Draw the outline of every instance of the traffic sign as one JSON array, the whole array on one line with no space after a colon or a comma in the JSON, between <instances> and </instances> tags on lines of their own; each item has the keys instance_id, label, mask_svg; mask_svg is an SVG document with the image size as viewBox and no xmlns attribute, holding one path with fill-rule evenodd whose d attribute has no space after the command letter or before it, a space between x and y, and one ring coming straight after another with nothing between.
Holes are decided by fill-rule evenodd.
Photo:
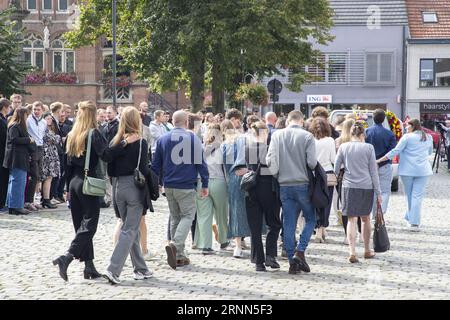
<instances>
[{"instance_id":1,"label":"traffic sign","mask_svg":"<svg viewBox=\"0 0 450 320\"><path fill-rule=\"evenodd\" d=\"M274 97L274 95L270 95L270 100L274 102L278 102L279 100L279 96L277 93Z\"/></svg>"},{"instance_id":2,"label":"traffic sign","mask_svg":"<svg viewBox=\"0 0 450 320\"><path fill-rule=\"evenodd\" d=\"M271 94L279 94L282 90L283 86L281 82L280 81L276 79L273 79L269 81L267 86L268 90Z\"/></svg>"}]
</instances>

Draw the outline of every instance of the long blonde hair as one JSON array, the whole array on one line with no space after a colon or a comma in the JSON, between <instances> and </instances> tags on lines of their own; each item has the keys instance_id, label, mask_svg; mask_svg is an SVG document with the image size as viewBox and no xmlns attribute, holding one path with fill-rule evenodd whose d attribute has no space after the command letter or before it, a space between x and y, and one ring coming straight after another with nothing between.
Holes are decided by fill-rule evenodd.
<instances>
[{"instance_id":1,"label":"long blonde hair","mask_svg":"<svg viewBox=\"0 0 450 320\"><path fill-rule=\"evenodd\" d=\"M142 122L140 114L138 110L133 106L128 106L123 109L120 120L118 131L114 137L111 144L113 145L117 145L124 139L131 135L136 134L142 137Z\"/></svg>"},{"instance_id":2,"label":"long blonde hair","mask_svg":"<svg viewBox=\"0 0 450 320\"><path fill-rule=\"evenodd\" d=\"M86 139L90 130L97 128L96 114L97 110L95 103L91 101L83 101L78 104L78 111L75 122L73 128L70 132L67 137L67 141L66 150L68 156L73 157L81 157L86 149Z\"/></svg>"},{"instance_id":3,"label":"long blonde hair","mask_svg":"<svg viewBox=\"0 0 450 320\"><path fill-rule=\"evenodd\" d=\"M351 129L353 125L354 125L356 121L354 119L350 118L350 119L345 120L342 125L342 130L340 138L340 144L342 144L350 141L351 139Z\"/></svg>"}]
</instances>

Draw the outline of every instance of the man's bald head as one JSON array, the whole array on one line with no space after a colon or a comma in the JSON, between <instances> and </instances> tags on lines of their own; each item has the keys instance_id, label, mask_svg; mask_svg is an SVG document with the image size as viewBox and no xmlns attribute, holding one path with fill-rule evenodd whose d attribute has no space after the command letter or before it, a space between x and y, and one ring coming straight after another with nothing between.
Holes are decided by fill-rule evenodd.
<instances>
[{"instance_id":1,"label":"man's bald head","mask_svg":"<svg viewBox=\"0 0 450 320\"><path fill-rule=\"evenodd\" d=\"M275 126L275 125L277 121L277 115L273 112L267 112L265 116L266 124L270 124L274 126Z\"/></svg>"},{"instance_id":2,"label":"man's bald head","mask_svg":"<svg viewBox=\"0 0 450 320\"><path fill-rule=\"evenodd\" d=\"M172 117L173 121L173 125L176 127L186 128L187 127L187 123L188 115L185 111L181 110L179 110L175 112Z\"/></svg>"}]
</instances>

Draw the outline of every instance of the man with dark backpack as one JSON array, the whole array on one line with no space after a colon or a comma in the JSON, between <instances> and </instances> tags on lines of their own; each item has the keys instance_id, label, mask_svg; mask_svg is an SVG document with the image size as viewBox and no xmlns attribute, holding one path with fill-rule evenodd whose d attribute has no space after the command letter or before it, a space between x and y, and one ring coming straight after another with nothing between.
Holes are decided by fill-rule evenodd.
<instances>
[{"instance_id":1,"label":"man with dark backpack","mask_svg":"<svg viewBox=\"0 0 450 320\"><path fill-rule=\"evenodd\" d=\"M302 112L294 110L289 113L287 121L287 128L274 132L272 136L271 141L266 159L266 162L271 173L276 176L280 186L280 198L282 203L283 213L283 233L284 242L290 265L289 274L298 274L300 271L311 272L305 258L305 251L308 245L316 223L315 209L311 200L309 170L315 170L318 163L316 153L314 136L303 128L304 121ZM295 249L295 232L298 216L300 209L303 213L306 223L297 246Z\"/></svg>"}]
</instances>

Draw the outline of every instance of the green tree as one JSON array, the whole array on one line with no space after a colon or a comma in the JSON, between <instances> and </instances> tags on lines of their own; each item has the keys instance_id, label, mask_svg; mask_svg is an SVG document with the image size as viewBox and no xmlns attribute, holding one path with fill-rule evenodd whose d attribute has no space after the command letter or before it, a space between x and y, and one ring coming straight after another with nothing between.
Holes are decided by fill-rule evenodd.
<instances>
[{"instance_id":1,"label":"green tree","mask_svg":"<svg viewBox=\"0 0 450 320\"><path fill-rule=\"evenodd\" d=\"M256 74L260 77L280 73L280 66L288 67L296 71L291 88L298 91L307 78L302 72L302 66L312 63L317 52L313 48L313 43L325 44L332 39L329 34L332 13L326 0L128 0L118 2L118 36L119 52L140 77L149 81L151 89L159 91L176 89L180 83L188 85L194 110L202 109L205 84L211 83L214 111L224 111L224 91L233 94L244 80L246 73ZM73 46L91 44L102 35L111 36L111 0L86 0L81 10L80 25L66 37Z\"/></svg>"},{"instance_id":2,"label":"green tree","mask_svg":"<svg viewBox=\"0 0 450 320\"><path fill-rule=\"evenodd\" d=\"M25 93L21 85L21 83L25 75L29 72L31 68L29 64L23 61L22 56L23 30L15 30L16 21L11 21L11 15L14 9L8 9L0 12L0 93L6 97L8 97L14 93Z\"/></svg>"}]
</instances>

